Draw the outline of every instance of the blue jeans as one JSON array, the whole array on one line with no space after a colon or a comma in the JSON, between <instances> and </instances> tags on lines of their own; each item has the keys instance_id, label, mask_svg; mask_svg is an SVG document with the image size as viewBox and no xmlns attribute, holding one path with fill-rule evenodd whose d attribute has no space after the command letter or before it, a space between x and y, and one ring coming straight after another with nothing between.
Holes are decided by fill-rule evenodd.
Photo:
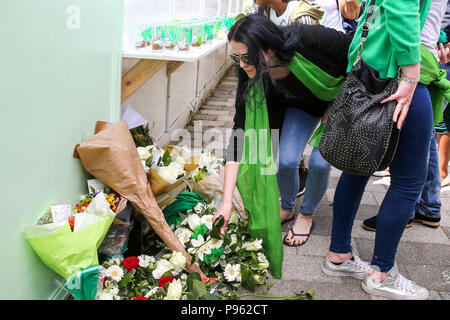
<instances>
[{"instance_id":1,"label":"blue jeans","mask_svg":"<svg viewBox=\"0 0 450 320\"><path fill-rule=\"evenodd\" d=\"M433 134L431 138L428 155L427 176L421 195L417 200L415 210L413 210L411 218L414 218L415 212L417 212L424 216L432 218L438 218L442 217L440 212L441 208L440 194L441 188L441 181L439 163L436 134L433 128Z\"/></svg>"},{"instance_id":2,"label":"blue jeans","mask_svg":"<svg viewBox=\"0 0 450 320\"><path fill-rule=\"evenodd\" d=\"M278 184L281 197L281 207L285 210L291 210L295 207L296 197L299 187L299 175L298 170L300 161L307 143L320 121L321 117L315 117L297 108L287 108L282 128L279 147L279 167L277 175Z\"/></svg>"},{"instance_id":3,"label":"blue jeans","mask_svg":"<svg viewBox=\"0 0 450 320\"><path fill-rule=\"evenodd\" d=\"M329 182L329 178L331 170L331 165L324 159L320 153L318 148L314 147L311 154L309 161L309 165L308 176L306 181L305 192L302 204L300 209L300 213L305 216L310 216L314 214L319 204L326 192L328 187Z\"/></svg>"},{"instance_id":4,"label":"blue jeans","mask_svg":"<svg viewBox=\"0 0 450 320\"><path fill-rule=\"evenodd\" d=\"M395 257L399 242L414 208L417 200L421 193L427 176L427 159L433 122L431 101L427 87L422 84L418 84L402 129L396 153L390 166L391 183L378 212L374 250L371 264L382 272L388 272L393 266L395 262ZM353 223L366 185L370 176L358 176L346 173L342 173L335 192L333 210L333 219L330 252L345 254L351 252L351 235Z\"/></svg>"}]
</instances>

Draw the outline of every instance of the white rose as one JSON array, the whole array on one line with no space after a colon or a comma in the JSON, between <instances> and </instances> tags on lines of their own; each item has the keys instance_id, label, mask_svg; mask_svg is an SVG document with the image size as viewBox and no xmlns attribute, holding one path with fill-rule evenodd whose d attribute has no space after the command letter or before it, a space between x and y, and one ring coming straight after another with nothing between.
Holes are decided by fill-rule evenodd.
<instances>
[{"instance_id":1,"label":"white rose","mask_svg":"<svg viewBox=\"0 0 450 320\"><path fill-rule=\"evenodd\" d=\"M187 223L192 231L193 230L196 229L194 228L202 224L202 221L200 217L196 214L190 214L182 223L183 225Z\"/></svg>"},{"instance_id":2,"label":"white rose","mask_svg":"<svg viewBox=\"0 0 450 320\"><path fill-rule=\"evenodd\" d=\"M190 241L191 237L191 233L188 229L184 228L178 228L175 232L175 234L182 243L184 244L189 241Z\"/></svg>"},{"instance_id":3,"label":"white rose","mask_svg":"<svg viewBox=\"0 0 450 320\"><path fill-rule=\"evenodd\" d=\"M169 166L165 167L157 167L157 165L154 169L161 177L162 178L170 184L172 184L176 182L177 181L177 177L185 173L183 168L179 166L176 164L171 163Z\"/></svg>"},{"instance_id":4,"label":"white rose","mask_svg":"<svg viewBox=\"0 0 450 320\"><path fill-rule=\"evenodd\" d=\"M167 295L167 299L170 300L180 300L182 295L182 285L180 280L178 279L173 281L169 284Z\"/></svg>"},{"instance_id":5,"label":"white rose","mask_svg":"<svg viewBox=\"0 0 450 320\"><path fill-rule=\"evenodd\" d=\"M175 268L176 269L184 268L186 264L186 258L183 253L176 251L174 251L169 261Z\"/></svg>"},{"instance_id":6,"label":"white rose","mask_svg":"<svg viewBox=\"0 0 450 320\"><path fill-rule=\"evenodd\" d=\"M168 260L164 259L160 259L159 261L158 259L157 265L155 270L153 270L152 274L155 279L159 279L160 278L167 272L172 270L173 266Z\"/></svg>"},{"instance_id":7,"label":"white rose","mask_svg":"<svg viewBox=\"0 0 450 320\"><path fill-rule=\"evenodd\" d=\"M145 147L137 147L137 149L139 156L141 160L145 160L149 158L151 155L150 151L151 147L152 146L147 146Z\"/></svg>"},{"instance_id":8,"label":"white rose","mask_svg":"<svg viewBox=\"0 0 450 320\"><path fill-rule=\"evenodd\" d=\"M154 257L146 255L141 255L138 257L139 261L139 266L142 267L146 268L150 266L149 265L155 262L155 261Z\"/></svg>"}]
</instances>

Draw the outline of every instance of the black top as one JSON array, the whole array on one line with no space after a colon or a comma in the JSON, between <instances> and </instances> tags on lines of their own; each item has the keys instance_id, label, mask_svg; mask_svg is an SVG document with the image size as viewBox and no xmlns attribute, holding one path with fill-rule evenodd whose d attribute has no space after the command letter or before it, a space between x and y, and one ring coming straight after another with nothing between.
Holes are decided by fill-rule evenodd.
<instances>
[{"instance_id":1,"label":"black top","mask_svg":"<svg viewBox=\"0 0 450 320\"><path fill-rule=\"evenodd\" d=\"M301 25L301 33L300 38L301 44L296 51L327 73L335 77L345 75L348 62L347 57L348 49L354 34L346 34L333 29L318 25ZM274 84L270 83L266 90L267 92L266 98L270 128L273 129L281 129L285 109L291 107L296 107L316 117L322 117L325 113L330 103L319 99L291 72L285 79L279 80L274 80ZM245 104L244 93L247 86L248 78L243 80L239 78L235 104L236 112L234 118L234 123L233 130L244 129L245 123ZM242 151L242 147L235 143L230 143L227 152L227 161L239 161Z\"/></svg>"}]
</instances>

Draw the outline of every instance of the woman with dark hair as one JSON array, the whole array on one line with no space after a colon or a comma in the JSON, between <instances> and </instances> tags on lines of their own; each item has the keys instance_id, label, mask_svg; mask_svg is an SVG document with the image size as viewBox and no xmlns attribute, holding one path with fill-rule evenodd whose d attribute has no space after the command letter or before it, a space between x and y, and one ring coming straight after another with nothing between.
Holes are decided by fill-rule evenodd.
<instances>
[{"instance_id":1,"label":"woman with dark hair","mask_svg":"<svg viewBox=\"0 0 450 320\"><path fill-rule=\"evenodd\" d=\"M220 209L216 212L214 220L223 215L225 222L220 232L225 232L231 214L233 189L237 185L250 216L250 227L256 237L262 238L272 266L272 274L277 273L281 276L282 247L281 234L281 220L293 216L298 183L298 164L308 141L328 109L330 102L334 100L343 82L346 69L348 47L353 37L332 29L317 25L304 25L296 23L280 28L264 16L249 15L237 21L228 34L228 39L233 50L232 58L238 65L238 85L234 126L235 133L230 141L225 168L224 194ZM263 141L270 140L271 136L253 138L248 134L254 130L279 129L283 120L279 152L279 170L277 178L275 172L265 169L273 167L270 141L266 146ZM279 206L278 189L281 195L281 211ZM232 143L237 136L238 143ZM262 165L266 171L259 170ZM244 145L243 141L250 141ZM296 235L292 229L292 236ZM240 130L241 134L235 134Z\"/></svg>"}]
</instances>

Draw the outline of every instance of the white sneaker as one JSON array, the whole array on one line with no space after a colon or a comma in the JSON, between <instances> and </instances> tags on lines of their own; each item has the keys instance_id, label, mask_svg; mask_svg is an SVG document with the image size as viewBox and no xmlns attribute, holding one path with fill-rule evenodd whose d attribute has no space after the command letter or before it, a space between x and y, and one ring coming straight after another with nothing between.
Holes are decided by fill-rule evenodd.
<instances>
[{"instance_id":1,"label":"white sneaker","mask_svg":"<svg viewBox=\"0 0 450 320\"><path fill-rule=\"evenodd\" d=\"M395 264L387 274L387 278L382 282L375 282L366 274L361 284L364 291L370 294L377 295L396 300L426 300L429 295L429 291L425 288L420 286L414 282L407 279L398 273L397 265Z\"/></svg>"},{"instance_id":2,"label":"white sneaker","mask_svg":"<svg viewBox=\"0 0 450 320\"><path fill-rule=\"evenodd\" d=\"M349 259L345 261L341 264L337 265L331 262L326 257L322 267L322 272L328 275L333 276L339 276L352 277L357 279L362 280L367 273L370 269L370 265L366 262L361 260L357 255L353 254L353 260Z\"/></svg>"}]
</instances>

